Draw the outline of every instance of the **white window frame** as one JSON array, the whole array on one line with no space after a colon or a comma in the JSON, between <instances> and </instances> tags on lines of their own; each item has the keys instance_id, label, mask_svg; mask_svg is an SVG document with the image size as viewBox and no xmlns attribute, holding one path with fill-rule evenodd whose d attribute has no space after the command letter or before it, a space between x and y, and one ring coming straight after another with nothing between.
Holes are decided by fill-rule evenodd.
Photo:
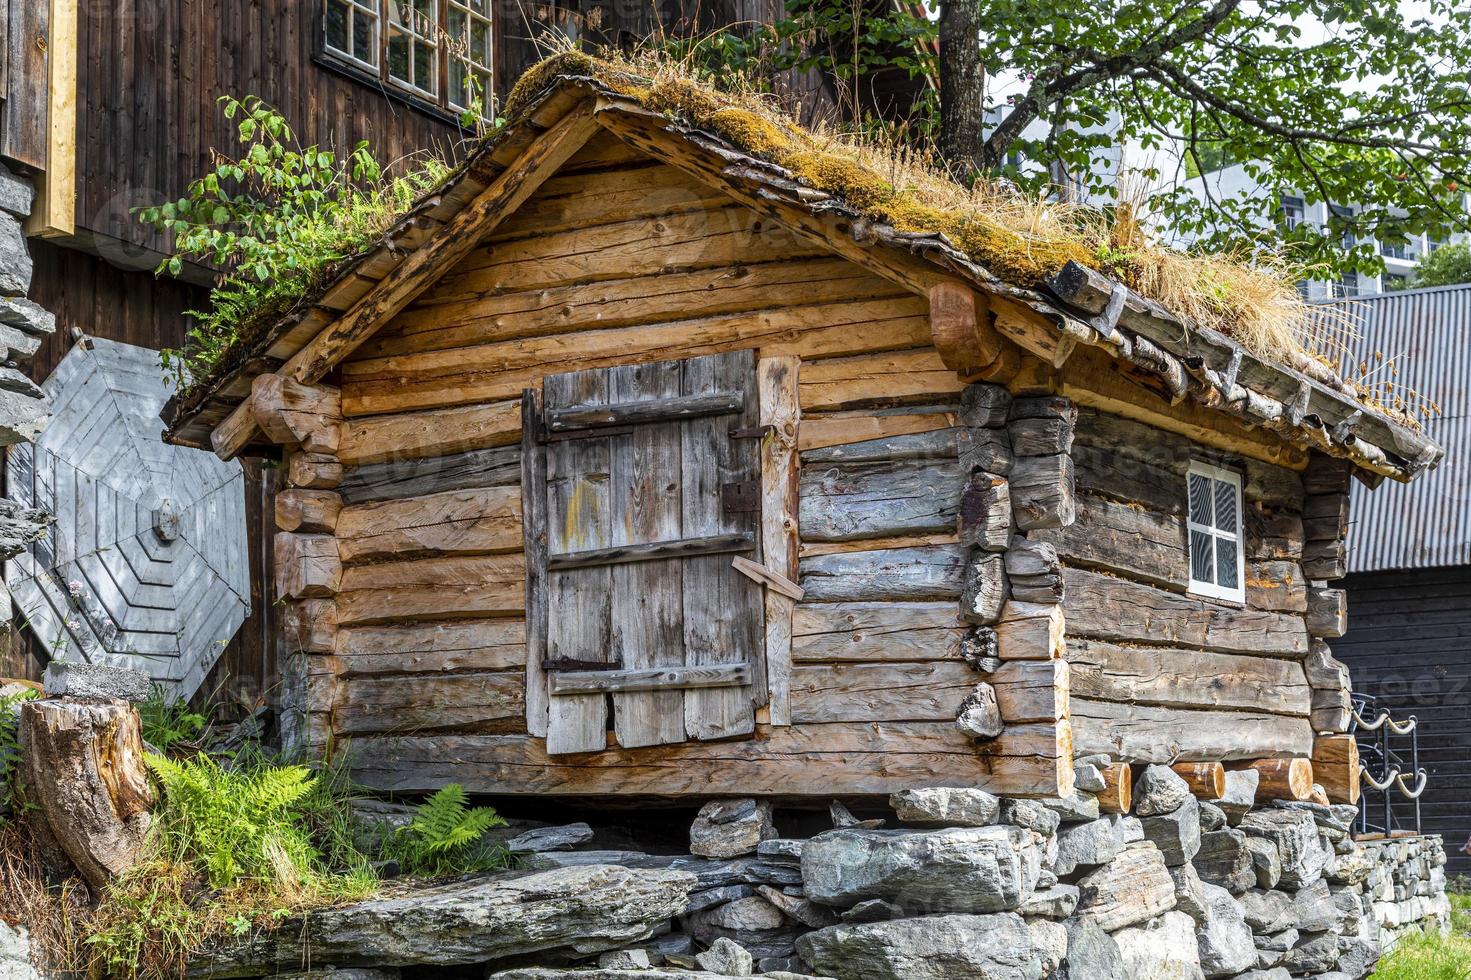
<instances>
[{"instance_id":1,"label":"white window frame","mask_svg":"<svg viewBox=\"0 0 1471 980\"><path fill-rule=\"evenodd\" d=\"M380 0L336 0L348 8L347 35L348 43L352 44L353 32L353 22L360 17L368 19L372 25L372 36L370 44L370 51L374 60L364 59L351 52L343 50L330 43L326 34L325 10L323 25L323 47L333 56L378 73L382 33L382 21Z\"/></svg>"},{"instance_id":2,"label":"white window frame","mask_svg":"<svg viewBox=\"0 0 1471 980\"><path fill-rule=\"evenodd\" d=\"M438 101L440 80L443 69L443 46L439 37L441 9L440 0L430 0L431 22L427 25L417 23L417 13L414 9L414 0L387 0L388 17L384 25L384 61L389 82L432 101ZM395 35L405 36L408 47L408 68L412 78L402 78L393 74L390 53ZM415 70L415 51L420 45L432 51L430 62L430 87L422 86ZM426 26L429 32L423 34L420 29ZM406 8L409 16L403 16Z\"/></svg>"},{"instance_id":3,"label":"white window frame","mask_svg":"<svg viewBox=\"0 0 1471 980\"><path fill-rule=\"evenodd\" d=\"M481 95L483 115L488 117L494 94L494 69L495 51L493 21L490 15L477 12L468 0L448 0L447 9L448 19L444 26L447 36L455 13L461 14L465 19L467 34L465 38L449 37L443 48L447 66L445 102L450 108L463 111L469 107L458 102L459 93L454 89L455 62L461 63L468 77L482 72L489 79ZM477 22L483 24L487 33L488 61L483 63L470 55L470 38L473 34L473 27ZM462 42L465 51L458 51L454 48Z\"/></svg>"},{"instance_id":4,"label":"white window frame","mask_svg":"<svg viewBox=\"0 0 1471 980\"><path fill-rule=\"evenodd\" d=\"M1239 472L1210 464L1200 460L1192 460L1187 471L1185 491L1185 512L1187 528L1186 555L1189 580L1188 592L1193 595L1245 604L1244 506L1242 477ZM1190 475L1197 475L1232 486L1236 510L1236 531L1233 535L1214 526L1205 526L1192 521L1190 511ZM1213 543L1211 568L1214 572L1218 567L1215 561L1216 550L1222 542L1234 540L1236 551L1237 584L1233 587L1197 579L1194 574L1192 539L1196 533L1208 535ZM1213 485L1211 497L1214 516L1215 497Z\"/></svg>"}]
</instances>

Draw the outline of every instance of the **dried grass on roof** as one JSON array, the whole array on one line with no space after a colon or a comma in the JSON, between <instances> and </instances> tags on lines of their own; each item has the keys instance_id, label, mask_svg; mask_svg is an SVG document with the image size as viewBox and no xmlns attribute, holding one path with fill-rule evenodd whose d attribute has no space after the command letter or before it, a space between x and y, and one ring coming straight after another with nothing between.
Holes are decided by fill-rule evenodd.
<instances>
[{"instance_id":1,"label":"dried grass on roof","mask_svg":"<svg viewBox=\"0 0 1471 980\"><path fill-rule=\"evenodd\" d=\"M739 78L722 79L720 89L685 65L653 51L611 60L570 51L551 57L528 72L508 97L507 116L512 116L559 75L589 75L649 108L715 133L755 156L777 163L817 189L837 195L854 208L901 231L941 233L968 256L1012 284L1034 286L1072 260L1117 277L1191 323L1221 331L1263 358L1290 365L1303 354L1329 362L1339 361L1340 348L1318 349L1308 307L1295 288L1305 271L1274 255L1232 256L1188 253L1153 244L1137 223L1131 205L1112 212L1022 195L1009 187L985 181L969 188L954 180L933 159L908 147L800 128L775 103Z\"/></svg>"}]
</instances>

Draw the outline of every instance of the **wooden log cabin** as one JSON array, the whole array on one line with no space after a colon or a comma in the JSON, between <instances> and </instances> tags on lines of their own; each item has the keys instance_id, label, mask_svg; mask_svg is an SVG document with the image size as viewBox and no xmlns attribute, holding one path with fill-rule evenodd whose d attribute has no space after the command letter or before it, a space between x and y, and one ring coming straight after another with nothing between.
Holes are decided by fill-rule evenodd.
<instances>
[{"instance_id":1,"label":"wooden log cabin","mask_svg":"<svg viewBox=\"0 0 1471 980\"><path fill-rule=\"evenodd\" d=\"M383 790L428 791L452 780L485 794L833 796L952 784L1036 797L1072 793L1075 757L1108 753L1116 781L1124 763L1169 762L1216 786L1216 764L1258 767L1283 793L1304 794L1315 778L1335 800L1357 795L1345 673L1326 645L1343 631L1343 548L1348 480L1408 479L1439 461L1435 442L1366 404L1316 359L1274 364L1076 262L1025 288L1009 282L937 234L896 230L758 155L758 148L646 106L639 91L570 59L528 81L506 127L367 253L242 347L166 411L173 439L235 454L280 453L287 487L276 499L276 594L287 607L300 740L320 751L346 751L361 781Z\"/></svg>"}]
</instances>

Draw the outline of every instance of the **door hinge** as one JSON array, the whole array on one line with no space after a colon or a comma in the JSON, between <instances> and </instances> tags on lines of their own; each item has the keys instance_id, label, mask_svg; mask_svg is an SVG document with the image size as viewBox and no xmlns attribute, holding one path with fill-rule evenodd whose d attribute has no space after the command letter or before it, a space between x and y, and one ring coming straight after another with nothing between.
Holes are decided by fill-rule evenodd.
<instances>
[{"instance_id":1,"label":"door hinge","mask_svg":"<svg viewBox=\"0 0 1471 980\"><path fill-rule=\"evenodd\" d=\"M767 424L758 426L734 428L728 430L728 438L733 439L761 439L776 430L774 425Z\"/></svg>"}]
</instances>

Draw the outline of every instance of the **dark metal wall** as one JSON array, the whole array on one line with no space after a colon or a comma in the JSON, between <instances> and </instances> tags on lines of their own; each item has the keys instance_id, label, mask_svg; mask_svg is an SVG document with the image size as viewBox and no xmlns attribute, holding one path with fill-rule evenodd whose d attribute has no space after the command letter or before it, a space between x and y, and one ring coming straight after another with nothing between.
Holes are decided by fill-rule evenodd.
<instances>
[{"instance_id":1,"label":"dark metal wall","mask_svg":"<svg viewBox=\"0 0 1471 980\"><path fill-rule=\"evenodd\" d=\"M1377 696L1398 721L1412 715L1418 718L1421 764L1429 771L1430 781L1420 801L1423 830L1444 835L1450 860L1448 874L1471 874L1471 858L1459 851L1471 833L1471 565L1449 568L1352 574L1341 583L1348 591L1349 633L1331 644L1336 656L1350 666L1355 691ZM1403 826L1412 826L1414 805L1404 801L1395 803L1396 815ZM1361 745L1367 750L1376 735L1361 734ZM1399 738L1393 745L1408 748L1408 738ZM1371 820L1380 821L1377 808L1371 810Z\"/></svg>"}]
</instances>

